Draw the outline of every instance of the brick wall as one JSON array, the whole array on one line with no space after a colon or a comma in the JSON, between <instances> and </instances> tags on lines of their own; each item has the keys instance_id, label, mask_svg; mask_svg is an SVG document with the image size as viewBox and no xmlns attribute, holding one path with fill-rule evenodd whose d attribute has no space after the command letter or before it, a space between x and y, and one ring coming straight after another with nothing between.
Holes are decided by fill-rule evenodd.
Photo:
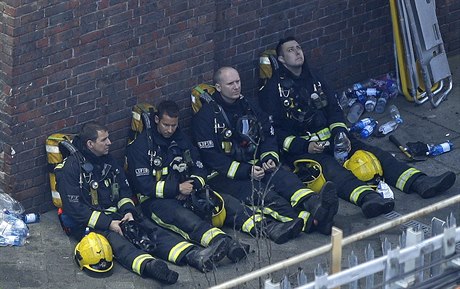
<instances>
[{"instance_id":1,"label":"brick wall","mask_svg":"<svg viewBox=\"0 0 460 289\"><path fill-rule=\"evenodd\" d=\"M312 67L329 76L332 86L338 88L393 69L392 37L388 1L328 0L298 1L242 0L181 0L177 1L121 0L39 0L35 1L3 0L0 4L0 137L4 152L0 169L0 181L4 189L31 210L44 211L52 207L47 178L46 159L44 144L46 137L55 131L77 132L81 124L91 119L97 119L110 127L114 155L121 160L130 119L130 108L137 102L157 102L162 98L174 99L180 103L185 128L190 123L189 92L193 85L211 79L214 69L223 65L232 65L238 68L242 76L244 93L252 96L256 87L258 54L266 48L274 46L280 37L295 34L303 46ZM438 14L448 54L460 54L460 3L453 0L437 0Z\"/></svg>"}]
</instances>

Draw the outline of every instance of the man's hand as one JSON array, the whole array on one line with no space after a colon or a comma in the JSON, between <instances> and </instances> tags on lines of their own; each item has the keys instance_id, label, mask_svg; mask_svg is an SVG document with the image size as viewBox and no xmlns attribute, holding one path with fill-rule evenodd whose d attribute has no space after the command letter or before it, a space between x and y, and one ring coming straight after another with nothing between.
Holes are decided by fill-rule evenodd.
<instances>
[{"instance_id":1,"label":"man's hand","mask_svg":"<svg viewBox=\"0 0 460 289\"><path fill-rule=\"evenodd\" d=\"M325 142L309 142L308 149L308 153L314 154L318 154L323 152L326 146L325 145L324 146Z\"/></svg>"},{"instance_id":2,"label":"man's hand","mask_svg":"<svg viewBox=\"0 0 460 289\"><path fill-rule=\"evenodd\" d=\"M262 164L262 168L263 168L265 172L271 172L275 170L276 168L276 164L274 160L270 159L269 160Z\"/></svg>"},{"instance_id":3,"label":"man's hand","mask_svg":"<svg viewBox=\"0 0 460 289\"><path fill-rule=\"evenodd\" d=\"M265 173L264 169L262 167L254 165L252 168L251 174L251 178L255 179L255 180L259 181L264 177Z\"/></svg>"},{"instance_id":4,"label":"man's hand","mask_svg":"<svg viewBox=\"0 0 460 289\"><path fill-rule=\"evenodd\" d=\"M109 230L113 231L123 236L122 230L120 226L121 221L117 220L112 220L109 226Z\"/></svg>"},{"instance_id":5,"label":"man's hand","mask_svg":"<svg viewBox=\"0 0 460 289\"><path fill-rule=\"evenodd\" d=\"M182 195L186 195L186 196L190 195L193 190L193 180L188 180L180 184L179 185L179 190Z\"/></svg>"},{"instance_id":6,"label":"man's hand","mask_svg":"<svg viewBox=\"0 0 460 289\"><path fill-rule=\"evenodd\" d=\"M128 212L128 214L127 212L121 220L121 223L134 220L134 218L131 212Z\"/></svg>"}]
</instances>

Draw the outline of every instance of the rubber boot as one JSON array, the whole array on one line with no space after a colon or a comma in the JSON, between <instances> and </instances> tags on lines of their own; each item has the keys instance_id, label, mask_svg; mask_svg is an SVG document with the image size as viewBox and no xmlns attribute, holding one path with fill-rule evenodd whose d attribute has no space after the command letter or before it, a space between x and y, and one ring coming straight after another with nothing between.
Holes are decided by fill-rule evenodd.
<instances>
[{"instance_id":1,"label":"rubber boot","mask_svg":"<svg viewBox=\"0 0 460 289\"><path fill-rule=\"evenodd\" d=\"M242 242L237 241L229 237L228 237L226 238L225 238L227 249L227 257L234 263L236 263L243 259L247 257L247 253L248 254L250 249L250 245Z\"/></svg>"},{"instance_id":2,"label":"rubber boot","mask_svg":"<svg viewBox=\"0 0 460 289\"><path fill-rule=\"evenodd\" d=\"M219 262L224 259L227 254L228 250L227 237L223 237L225 238L214 239L208 247L213 253L211 256L211 260L213 264L217 264Z\"/></svg>"},{"instance_id":3,"label":"rubber boot","mask_svg":"<svg viewBox=\"0 0 460 289\"><path fill-rule=\"evenodd\" d=\"M374 191L370 191L370 192L363 196L360 202L360 206L364 215L368 218L378 217L379 215L388 213L392 211L394 207L394 199L384 199L381 195Z\"/></svg>"},{"instance_id":4,"label":"rubber boot","mask_svg":"<svg viewBox=\"0 0 460 289\"><path fill-rule=\"evenodd\" d=\"M269 238L269 239L273 241L277 244L282 244L298 236L302 230L304 221L300 218L296 218L295 220L288 222L280 222L273 220L267 220L267 223L264 229L264 231Z\"/></svg>"},{"instance_id":5,"label":"rubber boot","mask_svg":"<svg viewBox=\"0 0 460 289\"><path fill-rule=\"evenodd\" d=\"M415 179L410 187L410 191L419 194L423 198L430 198L435 196L444 192L453 186L455 182L456 178L455 173L449 171L439 176L432 177L425 175L421 175Z\"/></svg>"},{"instance_id":6,"label":"rubber boot","mask_svg":"<svg viewBox=\"0 0 460 289\"><path fill-rule=\"evenodd\" d=\"M172 270L170 270L165 262L160 260L152 260L147 262L142 272L143 276L157 280L165 284L172 284L176 283L177 280L179 275L178 273Z\"/></svg>"},{"instance_id":7,"label":"rubber boot","mask_svg":"<svg viewBox=\"0 0 460 289\"><path fill-rule=\"evenodd\" d=\"M223 238L216 241L213 245L203 249L197 247L189 251L185 257L187 264L197 269L202 272L208 272L213 270L214 264L213 260L225 257L226 247L226 243ZM214 257L218 255L220 257Z\"/></svg>"},{"instance_id":8,"label":"rubber boot","mask_svg":"<svg viewBox=\"0 0 460 289\"><path fill-rule=\"evenodd\" d=\"M319 194L315 194L310 196L303 204L306 211L308 211L317 222L315 229L319 232L326 235L330 235L333 223L333 217L337 214L338 210L338 204L339 204L336 187L333 182L327 181L323 186Z\"/></svg>"}]
</instances>

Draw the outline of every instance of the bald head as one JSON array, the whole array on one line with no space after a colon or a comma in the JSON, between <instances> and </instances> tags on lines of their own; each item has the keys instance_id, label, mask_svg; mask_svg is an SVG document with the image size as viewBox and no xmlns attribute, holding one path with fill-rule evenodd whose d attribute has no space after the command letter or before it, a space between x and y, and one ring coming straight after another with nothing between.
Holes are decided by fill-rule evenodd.
<instances>
[{"instance_id":1,"label":"bald head","mask_svg":"<svg viewBox=\"0 0 460 289\"><path fill-rule=\"evenodd\" d=\"M241 85L240 78L239 74L237 70L231 67L223 67L218 69L214 75L215 86L217 91L219 91L222 97L226 102L231 103L235 102L236 100L240 98L241 92Z\"/></svg>"}]
</instances>

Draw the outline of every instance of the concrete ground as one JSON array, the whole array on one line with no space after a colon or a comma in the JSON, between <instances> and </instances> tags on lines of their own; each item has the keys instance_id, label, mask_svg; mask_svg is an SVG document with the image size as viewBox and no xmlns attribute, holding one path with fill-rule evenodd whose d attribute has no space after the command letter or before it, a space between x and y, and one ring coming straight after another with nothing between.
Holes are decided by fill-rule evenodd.
<instances>
[{"instance_id":1,"label":"concrete ground","mask_svg":"<svg viewBox=\"0 0 460 289\"><path fill-rule=\"evenodd\" d=\"M47 212L41 216L41 222L30 226L30 237L24 247L0 247L0 289L63 288L89 288L93 289L112 288L128 289L133 288L162 288L161 284L155 281L142 278L130 272L116 262L112 276L104 279L91 278L78 269L73 260L74 242L68 239L60 228L56 212ZM447 100L434 110L428 102L418 107L401 96L391 102L399 107L404 122L393 134L404 144L409 141L421 141L427 143L441 143L450 138L454 145L454 150L446 154L429 158L425 161L414 163L413 166L429 174L434 175L450 170L460 175L460 154L457 149L460 145L460 54L449 59L451 69L454 76L454 87ZM251 244L253 250L248 259L237 264L232 264L227 260L221 262L215 272L204 274L188 267L169 266L181 274L176 284L163 287L176 288L205 288L215 285L265 266L316 248L330 242L330 238L317 233L305 234L283 245L262 241L257 242L246 235L226 229L232 235ZM341 200L335 225L342 230L345 237L385 222L389 219L383 216L371 219L365 219L359 208ZM460 190L460 183L458 179L452 189L440 196L430 199L422 199L415 195L406 195L394 189L396 197L395 213L406 214L458 194ZM344 268L347 255L352 249L362 262L365 245L372 244L377 257L382 255L380 242L386 238L396 245L402 226L344 247ZM320 263L325 269L330 266L329 255L324 255L272 275L274 281L278 282L283 274L288 274L293 281L298 267L304 268L311 281L313 269ZM437 217L445 220L451 211L460 223L460 203L414 220L428 226L432 217ZM389 151L400 159L405 159L404 155L386 138L372 138L367 141ZM246 284L240 288L260 288L258 280ZM374 115L382 123L389 119L388 114Z\"/></svg>"}]
</instances>

